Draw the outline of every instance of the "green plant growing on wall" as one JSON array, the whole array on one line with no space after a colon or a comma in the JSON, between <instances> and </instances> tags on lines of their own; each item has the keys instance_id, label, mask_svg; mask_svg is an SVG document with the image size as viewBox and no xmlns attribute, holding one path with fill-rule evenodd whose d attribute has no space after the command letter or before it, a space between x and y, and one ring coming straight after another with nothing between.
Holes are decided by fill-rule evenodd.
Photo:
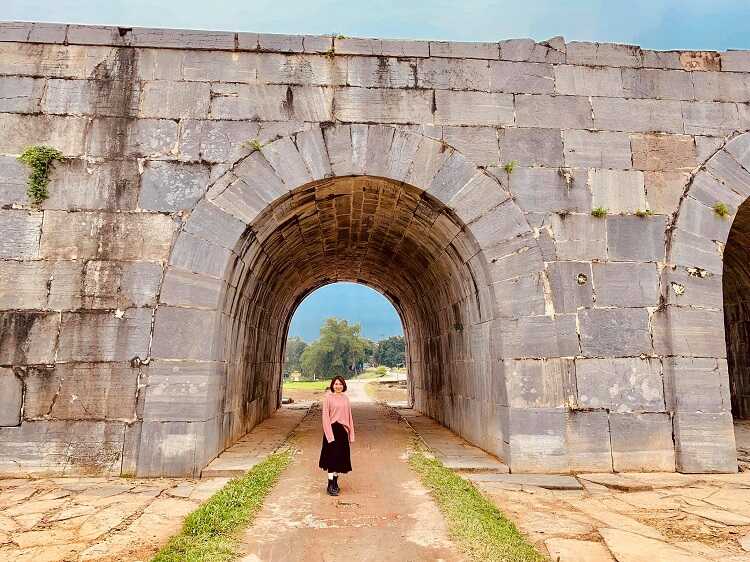
<instances>
[{"instance_id":1,"label":"green plant growing on wall","mask_svg":"<svg viewBox=\"0 0 750 562\"><path fill-rule=\"evenodd\" d=\"M730 213L729 207L723 202L718 201L713 205L713 209L718 216L722 217L727 217Z\"/></svg>"},{"instance_id":2,"label":"green plant growing on wall","mask_svg":"<svg viewBox=\"0 0 750 562\"><path fill-rule=\"evenodd\" d=\"M635 215L639 217L644 217L653 215L653 211L649 209L644 210L640 209L635 210Z\"/></svg>"},{"instance_id":3,"label":"green plant growing on wall","mask_svg":"<svg viewBox=\"0 0 750 562\"><path fill-rule=\"evenodd\" d=\"M249 140L242 143L242 146L248 150L259 151L261 150L263 146L257 138L254 138Z\"/></svg>"},{"instance_id":4,"label":"green plant growing on wall","mask_svg":"<svg viewBox=\"0 0 750 562\"><path fill-rule=\"evenodd\" d=\"M28 146L17 159L31 168L31 172L27 181L27 194L34 205L38 205L48 198L48 185L50 180L49 176L52 164L55 160L60 161L65 160L63 155L58 149L43 145Z\"/></svg>"},{"instance_id":5,"label":"green plant growing on wall","mask_svg":"<svg viewBox=\"0 0 750 562\"><path fill-rule=\"evenodd\" d=\"M593 209L592 208L591 215L598 218L606 217L604 216L606 216L608 212L607 208L601 207L597 207Z\"/></svg>"},{"instance_id":6,"label":"green plant growing on wall","mask_svg":"<svg viewBox=\"0 0 750 562\"><path fill-rule=\"evenodd\" d=\"M507 163L503 166L503 168L506 172L506 173L510 175L513 171L516 165L517 165L517 161L514 160Z\"/></svg>"}]
</instances>

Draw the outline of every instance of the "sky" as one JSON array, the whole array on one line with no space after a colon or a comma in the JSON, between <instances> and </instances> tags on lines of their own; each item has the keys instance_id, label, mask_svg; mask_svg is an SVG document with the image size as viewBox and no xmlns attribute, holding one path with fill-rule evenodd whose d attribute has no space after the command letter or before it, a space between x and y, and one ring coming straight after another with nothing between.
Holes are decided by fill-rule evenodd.
<instances>
[{"instance_id":1,"label":"sky","mask_svg":"<svg viewBox=\"0 0 750 562\"><path fill-rule=\"evenodd\" d=\"M354 283L343 282L327 285L313 292L299 305L292 319L288 335L300 337L308 343L318 338L320 327L326 318L331 317L343 318L351 322L359 322L362 327L362 336L377 341L389 336L403 334L401 320L393 306L382 294L366 286Z\"/></svg>"},{"instance_id":2,"label":"sky","mask_svg":"<svg viewBox=\"0 0 750 562\"><path fill-rule=\"evenodd\" d=\"M750 49L750 0L572 0L501 1L493 0L389 0L385 1L337 0L158 0L0 0L0 20L16 20L224 30L298 34L341 34L349 36L451 40L464 41L495 41L512 38L529 37L539 41L562 34L566 40L597 41L637 44L645 48L662 50L677 49L709 50Z\"/></svg>"}]
</instances>

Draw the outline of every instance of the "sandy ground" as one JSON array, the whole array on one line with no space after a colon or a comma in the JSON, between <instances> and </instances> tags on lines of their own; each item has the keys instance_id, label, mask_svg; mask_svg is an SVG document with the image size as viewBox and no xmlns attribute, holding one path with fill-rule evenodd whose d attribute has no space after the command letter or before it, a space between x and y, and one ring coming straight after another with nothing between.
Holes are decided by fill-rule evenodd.
<instances>
[{"instance_id":1,"label":"sandy ground","mask_svg":"<svg viewBox=\"0 0 750 562\"><path fill-rule=\"evenodd\" d=\"M389 410L372 402L363 388L367 381L347 381L356 431L356 441L352 445L352 472L340 478L341 495L332 498L325 493L326 475L317 467L322 437L319 410L308 416L296 432L294 440L299 453L267 500L253 527L243 537L244 562L301 561L390 561L463 560L462 555L449 538L444 520L436 505L407 464L406 454L412 434Z\"/></svg>"}]
</instances>

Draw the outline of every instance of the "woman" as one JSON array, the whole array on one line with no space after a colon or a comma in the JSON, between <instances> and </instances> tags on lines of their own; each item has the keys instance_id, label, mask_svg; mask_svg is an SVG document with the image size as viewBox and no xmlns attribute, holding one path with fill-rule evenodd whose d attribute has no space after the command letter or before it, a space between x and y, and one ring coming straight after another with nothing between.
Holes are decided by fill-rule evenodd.
<instances>
[{"instance_id":1,"label":"woman","mask_svg":"<svg viewBox=\"0 0 750 562\"><path fill-rule=\"evenodd\" d=\"M322 423L324 433L319 463L319 467L328 472L327 494L334 496L339 495L338 474L352 471L349 442L354 442L354 427L349 399L345 394L347 387L345 380L341 376L337 376L332 379L323 404Z\"/></svg>"}]
</instances>

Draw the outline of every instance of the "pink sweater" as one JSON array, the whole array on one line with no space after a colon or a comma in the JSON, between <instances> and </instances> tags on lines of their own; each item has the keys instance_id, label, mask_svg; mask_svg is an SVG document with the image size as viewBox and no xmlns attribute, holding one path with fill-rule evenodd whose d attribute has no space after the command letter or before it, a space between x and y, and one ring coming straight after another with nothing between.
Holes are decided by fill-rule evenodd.
<instances>
[{"instance_id":1,"label":"pink sweater","mask_svg":"<svg viewBox=\"0 0 750 562\"><path fill-rule=\"evenodd\" d=\"M334 437L332 427L333 422L337 422L344 426L348 434L350 442L354 442L355 438L354 433L354 427L349 399L344 393L338 393L327 392L324 400L322 412L322 421L324 433L329 443L334 441Z\"/></svg>"}]
</instances>

